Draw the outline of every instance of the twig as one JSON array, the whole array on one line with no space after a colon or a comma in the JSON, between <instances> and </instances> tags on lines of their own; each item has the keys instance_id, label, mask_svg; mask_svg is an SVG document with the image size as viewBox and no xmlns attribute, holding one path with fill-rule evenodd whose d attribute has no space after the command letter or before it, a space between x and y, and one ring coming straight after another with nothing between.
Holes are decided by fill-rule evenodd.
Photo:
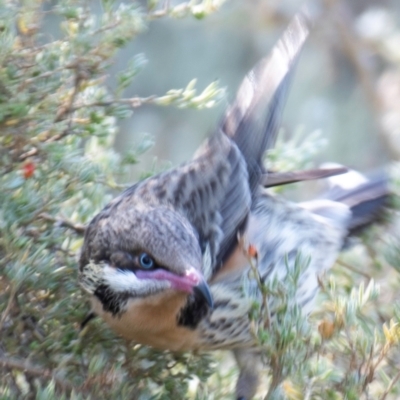
<instances>
[{"instance_id":1,"label":"twig","mask_svg":"<svg viewBox=\"0 0 400 400\"><path fill-rule=\"evenodd\" d=\"M94 36L114 28L120 25L120 21L117 21L110 24L104 26L94 31L92 34Z\"/></svg>"},{"instance_id":2,"label":"twig","mask_svg":"<svg viewBox=\"0 0 400 400\"><path fill-rule=\"evenodd\" d=\"M316 378L313 378L309 380L306 385L304 399L302 400L307 400L311 399L312 392L313 386L315 379Z\"/></svg>"},{"instance_id":3,"label":"twig","mask_svg":"<svg viewBox=\"0 0 400 400\"><path fill-rule=\"evenodd\" d=\"M373 344L371 346L369 354L368 359L365 364L366 364L364 368L366 372L369 376L373 375L375 371L372 369L372 365L373 361L375 347L373 342ZM367 390L368 386L371 381L370 379L365 379L363 384L362 389L363 392Z\"/></svg>"},{"instance_id":4,"label":"twig","mask_svg":"<svg viewBox=\"0 0 400 400\"><path fill-rule=\"evenodd\" d=\"M147 16L149 20L160 18L165 16L169 14L170 10L170 0L165 0L164 4L162 8L153 12L149 13L148 14Z\"/></svg>"},{"instance_id":5,"label":"twig","mask_svg":"<svg viewBox=\"0 0 400 400\"><path fill-rule=\"evenodd\" d=\"M79 70L76 67L75 74L75 80L73 90L71 95L70 95L66 106L60 108L56 115L54 122L55 123L61 121L63 117L67 114L70 114L75 100L78 93L81 82L84 80L81 75ZM68 127L67 129L70 129L71 125L71 120L69 120Z\"/></svg>"},{"instance_id":6,"label":"twig","mask_svg":"<svg viewBox=\"0 0 400 400\"><path fill-rule=\"evenodd\" d=\"M393 387L400 378L400 370L393 378L390 382L387 388L383 394L380 398L379 400L385 400L387 396Z\"/></svg>"},{"instance_id":7,"label":"twig","mask_svg":"<svg viewBox=\"0 0 400 400\"><path fill-rule=\"evenodd\" d=\"M7 305L5 309L2 314L0 321L0 332L1 332L5 321L10 311L17 291L17 287L15 286L11 286L11 290Z\"/></svg>"},{"instance_id":8,"label":"twig","mask_svg":"<svg viewBox=\"0 0 400 400\"><path fill-rule=\"evenodd\" d=\"M69 65L63 65L63 66L50 71L47 71L43 73L38 75L31 78L26 79L23 81L22 82L22 87L24 87L29 84L39 79L46 78L47 78L53 75L54 74L64 71L65 69L69 69L73 67ZM22 88L18 89L21 90L21 89Z\"/></svg>"},{"instance_id":9,"label":"twig","mask_svg":"<svg viewBox=\"0 0 400 400\"><path fill-rule=\"evenodd\" d=\"M60 133L56 135L52 136L45 140L45 143L51 143L59 140L65 137L74 132L74 129L70 129L70 127L68 127Z\"/></svg>"},{"instance_id":10,"label":"twig","mask_svg":"<svg viewBox=\"0 0 400 400\"><path fill-rule=\"evenodd\" d=\"M19 156L19 161L23 161L30 157L31 157L37 154L38 153L38 149L37 148L33 148L28 151L24 153Z\"/></svg>"},{"instance_id":11,"label":"twig","mask_svg":"<svg viewBox=\"0 0 400 400\"><path fill-rule=\"evenodd\" d=\"M111 106L115 104L128 104L133 108L137 108L145 104L149 104L153 102L158 96L153 95L146 97L134 97L130 98L116 99L108 101L101 101L78 105L71 108L69 112L73 112L82 108L97 107L107 107Z\"/></svg>"},{"instance_id":12,"label":"twig","mask_svg":"<svg viewBox=\"0 0 400 400\"><path fill-rule=\"evenodd\" d=\"M340 265L354 272L363 276L369 280L371 280L371 276L364 272L349 264L339 259L338 258L337 263Z\"/></svg>"},{"instance_id":13,"label":"twig","mask_svg":"<svg viewBox=\"0 0 400 400\"><path fill-rule=\"evenodd\" d=\"M269 400L273 399L275 391L279 387L283 380L282 371L283 367L280 361L281 361L280 357L273 356L271 359L271 367L273 374L271 382L267 393L265 397L264 396L264 400Z\"/></svg>"},{"instance_id":14,"label":"twig","mask_svg":"<svg viewBox=\"0 0 400 400\"><path fill-rule=\"evenodd\" d=\"M337 30L342 40L344 52L353 66L361 84L372 106L373 110L378 114L380 114L382 107L381 101L375 90L372 75L361 59L360 54L360 46L362 49L362 43L351 29L353 25L351 20L348 15L349 14L347 8L341 0L325 0L331 12L335 7L337 11L333 13L335 22L339 29Z\"/></svg>"},{"instance_id":15,"label":"twig","mask_svg":"<svg viewBox=\"0 0 400 400\"><path fill-rule=\"evenodd\" d=\"M18 51L18 55L21 56L30 55L33 51L35 54L49 47L54 46L61 47L67 41L63 40L56 40L44 44L31 47L27 48L20 48Z\"/></svg>"},{"instance_id":16,"label":"twig","mask_svg":"<svg viewBox=\"0 0 400 400\"><path fill-rule=\"evenodd\" d=\"M397 159L398 155L391 144L387 130L382 123L382 115L384 111L383 101L376 90L372 72L367 68L360 55L360 48L364 49L368 46L350 29L353 25L351 20L348 15L347 7L343 1L339 0L325 0L330 12L334 16L338 34L341 36L341 41L343 44L343 49L345 54L353 66L362 87L371 106L379 132L387 151Z\"/></svg>"},{"instance_id":17,"label":"twig","mask_svg":"<svg viewBox=\"0 0 400 400\"><path fill-rule=\"evenodd\" d=\"M38 217L45 220L50 222L57 223L59 226L68 228L74 230L77 234L82 235L85 233L86 227L86 225L73 223L74 222L58 217L54 217L49 214L45 213L41 213Z\"/></svg>"}]
</instances>

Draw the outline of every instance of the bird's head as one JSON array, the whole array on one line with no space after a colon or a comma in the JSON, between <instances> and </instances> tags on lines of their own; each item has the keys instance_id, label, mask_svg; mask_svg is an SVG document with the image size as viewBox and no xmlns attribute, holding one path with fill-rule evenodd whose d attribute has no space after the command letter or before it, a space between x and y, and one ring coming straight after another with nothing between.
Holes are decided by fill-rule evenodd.
<instances>
[{"instance_id":1,"label":"bird's head","mask_svg":"<svg viewBox=\"0 0 400 400\"><path fill-rule=\"evenodd\" d=\"M167 207L157 207L143 206L137 207L106 208L90 224L86 234L80 262L81 275L80 280L82 286L101 301L104 310L116 314L122 313L128 299L136 299L143 301L163 292L192 294L212 308L212 298L209 288L202 275L202 257L198 238L191 224L179 213Z\"/></svg>"}]
</instances>

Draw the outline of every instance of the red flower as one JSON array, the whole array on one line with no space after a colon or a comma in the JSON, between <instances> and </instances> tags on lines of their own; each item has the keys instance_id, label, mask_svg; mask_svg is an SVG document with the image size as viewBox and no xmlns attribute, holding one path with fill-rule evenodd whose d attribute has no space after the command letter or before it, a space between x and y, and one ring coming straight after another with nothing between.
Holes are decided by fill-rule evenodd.
<instances>
[{"instance_id":1,"label":"red flower","mask_svg":"<svg viewBox=\"0 0 400 400\"><path fill-rule=\"evenodd\" d=\"M24 164L22 169L23 175L25 179L31 178L35 171L36 167L34 163L32 162L28 162Z\"/></svg>"}]
</instances>

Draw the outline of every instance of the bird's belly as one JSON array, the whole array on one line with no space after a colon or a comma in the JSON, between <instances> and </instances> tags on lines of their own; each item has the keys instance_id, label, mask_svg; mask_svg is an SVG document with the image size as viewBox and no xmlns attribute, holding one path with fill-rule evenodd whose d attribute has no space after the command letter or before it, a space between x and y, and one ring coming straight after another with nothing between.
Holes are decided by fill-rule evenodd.
<instances>
[{"instance_id":1,"label":"bird's belly","mask_svg":"<svg viewBox=\"0 0 400 400\"><path fill-rule=\"evenodd\" d=\"M188 329L177 324L177 315L181 307L185 300L186 296L182 294L182 299L174 298L162 301L153 298L151 302L142 299L128 300L125 311L118 315L113 315L109 312L105 312L101 303L96 297L92 298L93 309L96 314L102 317L109 326L119 335L129 340L163 350L179 351L194 350L198 349L199 345L199 341L195 330Z\"/></svg>"}]
</instances>

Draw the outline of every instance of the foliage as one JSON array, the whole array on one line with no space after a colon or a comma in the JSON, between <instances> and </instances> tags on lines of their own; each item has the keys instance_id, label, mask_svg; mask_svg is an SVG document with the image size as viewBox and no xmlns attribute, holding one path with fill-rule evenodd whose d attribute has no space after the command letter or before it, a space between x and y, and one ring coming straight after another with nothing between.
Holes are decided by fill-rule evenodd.
<instances>
[{"instance_id":1,"label":"foliage","mask_svg":"<svg viewBox=\"0 0 400 400\"><path fill-rule=\"evenodd\" d=\"M142 98L122 98L123 93L144 66L145 60L142 55L134 56L127 69L118 74L118 85L113 92L107 86L107 70L119 48L123 47L145 29L149 20L160 16L156 10L146 11L133 4L115 4L109 0L98 4L83 1L64 0L53 6L40 2L3 1L0 6L1 21L0 116L0 180L2 189L0 195L0 329L1 335L0 362L1 370L0 397L50 399L63 392L64 398L87 398L88 394L94 396L128 398L159 398L184 397L190 376L195 375L205 379L210 373L208 357L203 357L192 363L193 356L164 354L142 347L132 348L110 332L99 322L94 322L89 332L80 333L79 325L90 308L77 285L77 258L85 225L110 199L112 190L123 188L117 182L123 177L128 165L135 163L152 142L147 139L137 144L136 148L119 157L112 149L118 120L129 115L134 108L144 103L185 107L209 107L220 98L222 91L213 83L196 96L194 80L184 89L171 91L165 95ZM45 29L48 21L56 21L59 27L54 40ZM187 8L187 12L203 12L199 3L197 9ZM172 8L168 14L178 13Z\"/></svg>"},{"instance_id":2,"label":"foliage","mask_svg":"<svg viewBox=\"0 0 400 400\"><path fill-rule=\"evenodd\" d=\"M397 398L400 390L398 382L400 378L397 355L400 337L398 304L386 304L386 299L380 301L380 288L365 271L359 272L354 266L354 260L348 264L341 258L330 276L323 277L320 282L323 302L308 322L293 301L296 295L296 276L303 266L299 263L289 274L289 278L285 283L273 282L261 287L262 293L273 293L280 302L276 316L279 323L274 320L267 326L261 305L255 308L259 311L253 317L257 324L256 334L262 348L271 378L266 399L358 399L385 399L390 392L393 398ZM357 288L354 284L358 275L363 275L363 279ZM366 264L372 260L364 255L363 260Z\"/></svg>"}]
</instances>

